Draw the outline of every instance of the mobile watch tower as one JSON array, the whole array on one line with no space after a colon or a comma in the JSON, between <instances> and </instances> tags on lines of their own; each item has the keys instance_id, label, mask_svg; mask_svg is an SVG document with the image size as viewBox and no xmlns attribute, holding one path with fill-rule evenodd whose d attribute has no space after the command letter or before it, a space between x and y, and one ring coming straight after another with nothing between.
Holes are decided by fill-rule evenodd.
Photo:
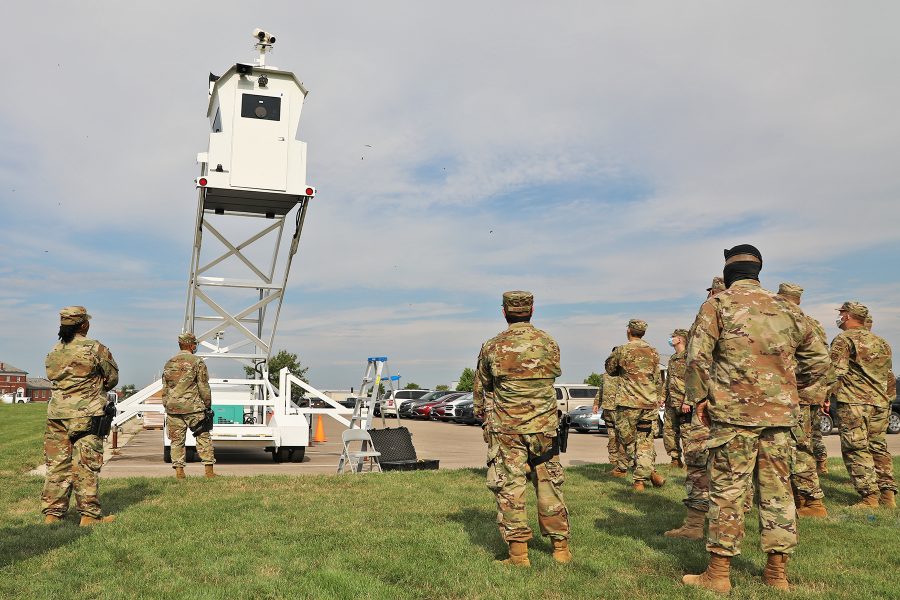
<instances>
[{"instance_id":1,"label":"mobile watch tower","mask_svg":"<svg viewBox=\"0 0 900 600\"><path fill-rule=\"evenodd\" d=\"M309 438L311 413L325 413L348 426L350 422L341 415L353 413L282 369L277 389L268 381L268 366L292 262L297 250L310 201L317 193L306 181L307 145L297 138L302 107L308 91L293 73L266 65L266 56L275 42L274 36L258 28L253 33L258 57L254 64L235 63L222 76L209 75L207 116L210 126L208 151L196 155L201 171L195 182L199 192L183 331L193 332L198 340L198 356L204 358L213 377L229 368L240 374L248 366L254 375L210 379L216 421L211 435L216 446L251 445L270 451L276 461L302 461ZM162 406L147 401L163 387L160 380L120 403L116 426L140 413L162 412ZM302 408L290 399L294 385L325 402L326 408ZM164 457L169 460L169 439L164 435ZM283 244L286 225L291 239ZM195 443L189 432L187 446ZM284 248L287 256L279 259Z\"/></svg>"}]
</instances>

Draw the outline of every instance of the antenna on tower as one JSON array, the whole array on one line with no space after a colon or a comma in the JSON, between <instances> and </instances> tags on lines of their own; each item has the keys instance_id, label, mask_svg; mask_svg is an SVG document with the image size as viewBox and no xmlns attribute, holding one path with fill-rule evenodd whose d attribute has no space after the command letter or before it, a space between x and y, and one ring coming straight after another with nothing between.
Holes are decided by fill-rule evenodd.
<instances>
[{"instance_id":1,"label":"antenna on tower","mask_svg":"<svg viewBox=\"0 0 900 600\"><path fill-rule=\"evenodd\" d=\"M254 48L259 52L259 56L257 60L257 66L261 67L265 67L265 54L270 51L276 40L275 36L259 28L256 28L251 35L258 41L254 44Z\"/></svg>"}]
</instances>

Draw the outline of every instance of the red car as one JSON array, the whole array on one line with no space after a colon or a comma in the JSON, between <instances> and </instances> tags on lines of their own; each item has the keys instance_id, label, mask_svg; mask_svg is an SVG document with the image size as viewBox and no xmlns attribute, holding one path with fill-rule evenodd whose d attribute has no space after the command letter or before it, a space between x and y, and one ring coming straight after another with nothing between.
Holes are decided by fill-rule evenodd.
<instances>
[{"instance_id":1,"label":"red car","mask_svg":"<svg viewBox=\"0 0 900 600\"><path fill-rule=\"evenodd\" d=\"M444 403L440 400L434 400L436 401L429 402L416 407L414 410L414 417L427 419L431 418L432 414L431 412L433 408Z\"/></svg>"}]
</instances>

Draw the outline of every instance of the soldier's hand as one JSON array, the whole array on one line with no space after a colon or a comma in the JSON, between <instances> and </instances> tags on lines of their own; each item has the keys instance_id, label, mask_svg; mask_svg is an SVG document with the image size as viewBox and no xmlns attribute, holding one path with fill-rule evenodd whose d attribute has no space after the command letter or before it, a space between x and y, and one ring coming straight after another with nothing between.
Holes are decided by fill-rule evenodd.
<instances>
[{"instance_id":1,"label":"soldier's hand","mask_svg":"<svg viewBox=\"0 0 900 600\"><path fill-rule=\"evenodd\" d=\"M687 404L683 403L682 402L680 409L682 413L686 414L691 412L691 406Z\"/></svg>"},{"instance_id":2,"label":"soldier's hand","mask_svg":"<svg viewBox=\"0 0 900 600\"><path fill-rule=\"evenodd\" d=\"M488 429L486 426L482 426L483 438L484 442L486 443L490 443L490 434Z\"/></svg>"},{"instance_id":3,"label":"soldier's hand","mask_svg":"<svg viewBox=\"0 0 900 600\"><path fill-rule=\"evenodd\" d=\"M830 410L830 406L831 404L830 399L826 399L822 405L821 404L820 413L823 414L829 414Z\"/></svg>"},{"instance_id":4,"label":"soldier's hand","mask_svg":"<svg viewBox=\"0 0 900 600\"><path fill-rule=\"evenodd\" d=\"M707 401L705 400L697 404L696 409L697 415L700 421L701 422L708 427L712 425L707 411Z\"/></svg>"}]
</instances>

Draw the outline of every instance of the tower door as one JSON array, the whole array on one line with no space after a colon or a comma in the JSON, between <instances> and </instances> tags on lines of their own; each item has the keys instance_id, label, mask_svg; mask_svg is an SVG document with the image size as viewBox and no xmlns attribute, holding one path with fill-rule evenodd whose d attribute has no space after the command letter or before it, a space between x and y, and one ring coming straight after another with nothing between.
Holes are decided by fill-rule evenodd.
<instances>
[{"instance_id":1,"label":"tower door","mask_svg":"<svg viewBox=\"0 0 900 600\"><path fill-rule=\"evenodd\" d=\"M267 96L245 93L238 89L235 105L236 114L233 122L231 175L230 184L235 187L282 191L286 190L287 179L289 131L289 104L280 96Z\"/></svg>"}]
</instances>

